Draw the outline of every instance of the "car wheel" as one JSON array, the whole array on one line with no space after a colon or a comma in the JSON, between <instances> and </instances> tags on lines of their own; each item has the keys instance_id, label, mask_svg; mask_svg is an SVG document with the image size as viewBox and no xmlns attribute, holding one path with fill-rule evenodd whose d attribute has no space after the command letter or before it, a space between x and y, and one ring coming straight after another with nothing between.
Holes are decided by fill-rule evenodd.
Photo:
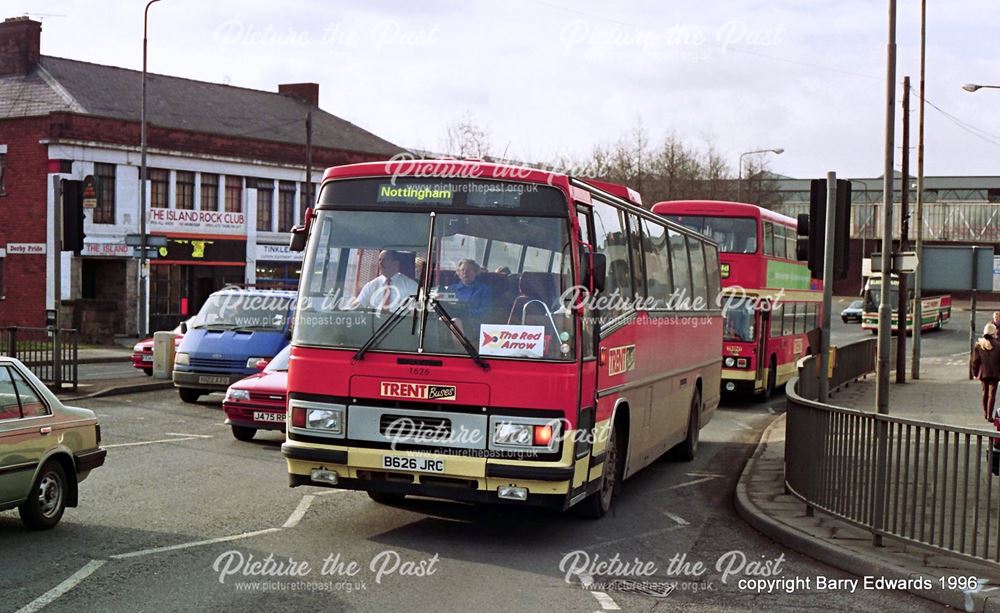
<instances>
[{"instance_id":1,"label":"car wheel","mask_svg":"<svg viewBox=\"0 0 1000 613\"><path fill-rule=\"evenodd\" d=\"M366 492L370 499L380 504L389 505L394 505L402 503L405 499L405 495L371 491Z\"/></svg>"},{"instance_id":2,"label":"car wheel","mask_svg":"<svg viewBox=\"0 0 1000 613\"><path fill-rule=\"evenodd\" d=\"M200 390L191 388L179 388L179 393L181 400L187 403L196 403L201 396L205 393Z\"/></svg>"},{"instance_id":3,"label":"car wheel","mask_svg":"<svg viewBox=\"0 0 1000 613\"><path fill-rule=\"evenodd\" d=\"M589 519L599 519L606 515L610 510L622 476L618 445L619 433L619 428L614 426L606 451L601 488L586 498L574 508L579 516Z\"/></svg>"},{"instance_id":4,"label":"car wheel","mask_svg":"<svg viewBox=\"0 0 1000 613\"><path fill-rule=\"evenodd\" d=\"M63 466L56 461L49 460L42 468L33 486L28 498L19 508L19 513L22 520L27 527L32 530L43 530L52 528L59 522L65 510L67 489L67 479Z\"/></svg>"},{"instance_id":5,"label":"car wheel","mask_svg":"<svg viewBox=\"0 0 1000 613\"><path fill-rule=\"evenodd\" d=\"M253 439L257 430L254 428L241 426L233 424L235 425L231 425L232 434L237 440L247 442Z\"/></svg>"},{"instance_id":6,"label":"car wheel","mask_svg":"<svg viewBox=\"0 0 1000 613\"><path fill-rule=\"evenodd\" d=\"M849 318L847 317L842 317L842 320L845 324L849 322Z\"/></svg>"},{"instance_id":7,"label":"car wheel","mask_svg":"<svg viewBox=\"0 0 1000 613\"><path fill-rule=\"evenodd\" d=\"M146 376L152 376L153 374L153 369L151 368L144 368L142 369Z\"/></svg>"}]
</instances>

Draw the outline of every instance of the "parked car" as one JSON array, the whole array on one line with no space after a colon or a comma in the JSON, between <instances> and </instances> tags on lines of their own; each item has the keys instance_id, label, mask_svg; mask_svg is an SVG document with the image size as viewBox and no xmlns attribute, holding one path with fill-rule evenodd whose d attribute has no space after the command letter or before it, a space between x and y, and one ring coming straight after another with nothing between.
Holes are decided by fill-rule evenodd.
<instances>
[{"instance_id":1,"label":"parked car","mask_svg":"<svg viewBox=\"0 0 1000 613\"><path fill-rule=\"evenodd\" d=\"M147 338L137 343L133 348L133 353L131 359L133 367L141 370L148 376L152 376L153 372L153 354L154 338ZM182 332L182 325L180 324L171 331L175 336L175 351L179 347L184 336Z\"/></svg>"},{"instance_id":2,"label":"parked car","mask_svg":"<svg viewBox=\"0 0 1000 613\"><path fill-rule=\"evenodd\" d=\"M228 288L213 293L184 331L185 336L176 354L172 379L182 401L195 403L200 396L216 391L225 392L230 385L256 372L256 364L262 360L270 360L288 344L291 334L291 318L295 293L291 291Z\"/></svg>"},{"instance_id":3,"label":"parked car","mask_svg":"<svg viewBox=\"0 0 1000 613\"><path fill-rule=\"evenodd\" d=\"M0 512L17 507L22 520L29 529L40 530L54 527L60 520L66 507L76 507L78 503L78 484L88 477L91 471L105 463L106 450L100 447L101 439L100 426L93 410L64 406L29 369L16 359L0 357Z\"/></svg>"},{"instance_id":4,"label":"parked car","mask_svg":"<svg viewBox=\"0 0 1000 613\"><path fill-rule=\"evenodd\" d=\"M862 312L863 300L855 300L847 307L841 311L841 317L844 323L853 322L861 323L862 319Z\"/></svg>"},{"instance_id":5,"label":"parked car","mask_svg":"<svg viewBox=\"0 0 1000 613\"><path fill-rule=\"evenodd\" d=\"M232 384L228 389L222 406L227 418L225 424L230 425L234 438L243 441L250 441L258 430L285 430L287 394L287 375L291 346L288 345L263 367L262 371Z\"/></svg>"}]
</instances>

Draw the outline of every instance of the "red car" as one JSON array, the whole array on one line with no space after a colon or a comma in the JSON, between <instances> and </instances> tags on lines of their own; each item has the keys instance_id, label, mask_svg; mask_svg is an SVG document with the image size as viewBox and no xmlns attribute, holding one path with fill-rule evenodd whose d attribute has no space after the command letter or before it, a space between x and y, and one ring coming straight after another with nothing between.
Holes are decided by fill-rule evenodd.
<instances>
[{"instance_id":1,"label":"red car","mask_svg":"<svg viewBox=\"0 0 1000 613\"><path fill-rule=\"evenodd\" d=\"M148 376L152 376L153 372L153 352L154 338L147 338L137 343L133 348L133 353L131 357L132 366L143 371ZM175 350L178 348L183 338L180 324L171 331L175 336Z\"/></svg>"},{"instance_id":2,"label":"red car","mask_svg":"<svg viewBox=\"0 0 1000 613\"><path fill-rule=\"evenodd\" d=\"M231 426L233 436L240 441L250 441L259 429L285 431L287 395L287 376L291 346L287 345L259 372L232 384L228 389L222 406L227 418L225 423Z\"/></svg>"}]
</instances>

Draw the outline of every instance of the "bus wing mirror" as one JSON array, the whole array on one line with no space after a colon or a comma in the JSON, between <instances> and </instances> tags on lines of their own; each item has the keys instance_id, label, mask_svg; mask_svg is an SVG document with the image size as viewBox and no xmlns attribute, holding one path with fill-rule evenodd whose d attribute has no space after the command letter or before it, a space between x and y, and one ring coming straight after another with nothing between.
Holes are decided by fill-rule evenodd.
<instances>
[{"instance_id":1,"label":"bus wing mirror","mask_svg":"<svg viewBox=\"0 0 1000 613\"><path fill-rule=\"evenodd\" d=\"M594 290L597 292L604 292L606 285L606 280L607 262L605 254L593 253L591 255Z\"/></svg>"},{"instance_id":2,"label":"bus wing mirror","mask_svg":"<svg viewBox=\"0 0 1000 613\"><path fill-rule=\"evenodd\" d=\"M188 329L188 326L186 321L182 321L180 324L180 332L182 335L187 333Z\"/></svg>"},{"instance_id":3,"label":"bus wing mirror","mask_svg":"<svg viewBox=\"0 0 1000 613\"><path fill-rule=\"evenodd\" d=\"M311 207L306 209L304 217L304 224L291 227L291 236L289 246L289 250L293 252L300 252L304 251L308 237L310 227L313 216L313 210Z\"/></svg>"}]
</instances>

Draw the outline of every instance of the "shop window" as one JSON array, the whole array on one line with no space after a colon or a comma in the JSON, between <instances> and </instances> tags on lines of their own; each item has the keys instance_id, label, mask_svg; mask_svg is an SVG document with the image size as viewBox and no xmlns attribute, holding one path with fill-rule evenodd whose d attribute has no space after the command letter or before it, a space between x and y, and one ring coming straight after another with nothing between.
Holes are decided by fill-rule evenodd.
<instances>
[{"instance_id":1,"label":"shop window","mask_svg":"<svg viewBox=\"0 0 1000 613\"><path fill-rule=\"evenodd\" d=\"M227 175L225 179L225 212L243 212L243 191L244 181L242 177Z\"/></svg>"},{"instance_id":2,"label":"shop window","mask_svg":"<svg viewBox=\"0 0 1000 613\"><path fill-rule=\"evenodd\" d=\"M93 212L92 222L99 224L115 224L116 193L115 184L116 167L112 164L95 163L94 168L94 175L97 193L97 205Z\"/></svg>"},{"instance_id":3,"label":"shop window","mask_svg":"<svg viewBox=\"0 0 1000 613\"><path fill-rule=\"evenodd\" d=\"M175 179L175 207L178 209L192 210L194 207L194 173L186 171L177 171Z\"/></svg>"},{"instance_id":4,"label":"shop window","mask_svg":"<svg viewBox=\"0 0 1000 613\"><path fill-rule=\"evenodd\" d=\"M295 201L296 187L295 182L281 181L279 185L278 216L278 226L277 230L280 232L288 232L295 223L294 205Z\"/></svg>"},{"instance_id":5,"label":"shop window","mask_svg":"<svg viewBox=\"0 0 1000 613\"><path fill-rule=\"evenodd\" d=\"M272 219L273 191L273 181L269 180L259 180L257 184L257 223L256 227L258 231L262 231L269 232L273 230Z\"/></svg>"},{"instance_id":6,"label":"shop window","mask_svg":"<svg viewBox=\"0 0 1000 613\"><path fill-rule=\"evenodd\" d=\"M165 208L169 207L168 198L169 171L164 169L148 169L148 173L150 196L150 208Z\"/></svg>"},{"instance_id":7,"label":"shop window","mask_svg":"<svg viewBox=\"0 0 1000 613\"><path fill-rule=\"evenodd\" d=\"M200 177L200 209L203 211L217 211L219 198L219 175L208 173L202 173Z\"/></svg>"}]
</instances>

